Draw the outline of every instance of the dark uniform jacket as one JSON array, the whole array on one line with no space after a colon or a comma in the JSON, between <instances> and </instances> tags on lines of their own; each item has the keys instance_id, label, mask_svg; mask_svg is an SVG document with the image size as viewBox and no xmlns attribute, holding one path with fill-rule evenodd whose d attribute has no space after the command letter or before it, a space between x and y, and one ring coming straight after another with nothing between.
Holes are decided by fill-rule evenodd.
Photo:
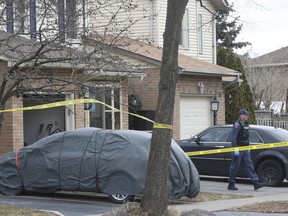
<instances>
[{"instance_id":1,"label":"dark uniform jacket","mask_svg":"<svg viewBox=\"0 0 288 216\"><path fill-rule=\"evenodd\" d=\"M243 146L248 146L249 144L249 124L246 122L244 122L239 119L233 124L233 128L231 137L231 141L232 147Z\"/></svg>"}]
</instances>

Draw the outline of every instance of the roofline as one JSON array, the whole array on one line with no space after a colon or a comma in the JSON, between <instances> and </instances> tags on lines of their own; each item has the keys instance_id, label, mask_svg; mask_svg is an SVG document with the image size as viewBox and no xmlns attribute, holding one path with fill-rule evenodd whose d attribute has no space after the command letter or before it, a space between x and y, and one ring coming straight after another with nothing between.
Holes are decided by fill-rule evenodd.
<instances>
[{"instance_id":1,"label":"roofline","mask_svg":"<svg viewBox=\"0 0 288 216\"><path fill-rule=\"evenodd\" d=\"M250 68L261 67L267 67L282 66L288 66L288 63L273 63L269 64L259 64L246 66L246 68Z\"/></svg>"},{"instance_id":2,"label":"roofline","mask_svg":"<svg viewBox=\"0 0 288 216\"><path fill-rule=\"evenodd\" d=\"M98 72L94 75L97 76L103 76L107 75L112 76L118 76L122 77L123 76L130 76L139 77L143 78L141 77L147 77L145 76L147 75L142 72L138 72L130 71L132 72L126 71L120 71L104 70L100 69L100 72L98 69ZM91 77L94 77L93 73L94 72L90 70L86 70L89 74L90 72Z\"/></svg>"},{"instance_id":3,"label":"roofline","mask_svg":"<svg viewBox=\"0 0 288 216\"><path fill-rule=\"evenodd\" d=\"M242 74L239 72L226 72L228 73L221 71L209 71L205 70L199 71L201 70L197 71L191 69L191 70L184 69L186 70L182 70L181 69L180 74L193 75L202 75L204 74L212 76L222 76L220 77L227 76L231 76L236 77L234 76L239 76Z\"/></svg>"},{"instance_id":4,"label":"roofline","mask_svg":"<svg viewBox=\"0 0 288 216\"><path fill-rule=\"evenodd\" d=\"M221 76L240 76L241 74L241 73L234 71L236 72L231 72L215 71L199 70L187 69L182 68L179 66L178 68L180 69L179 74L196 75L204 75ZM160 67L161 65L161 61L154 59L148 57L134 52L129 51L119 47L114 47L118 50L124 54L125 54L131 57L137 58L138 60L142 60L150 63Z\"/></svg>"},{"instance_id":5,"label":"roofline","mask_svg":"<svg viewBox=\"0 0 288 216\"><path fill-rule=\"evenodd\" d=\"M214 6L216 10L227 10L229 7L229 2L228 4L227 0L210 0L211 2Z\"/></svg>"},{"instance_id":6,"label":"roofline","mask_svg":"<svg viewBox=\"0 0 288 216\"><path fill-rule=\"evenodd\" d=\"M145 61L160 67L161 65L161 61L151 58L141 54L139 54L135 52L127 50L123 48L119 47L115 46L117 47L113 47L116 49L120 51L120 53L124 54L133 58L135 58L139 60Z\"/></svg>"},{"instance_id":7,"label":"roofline","mask_svg":"<svg viewBox=\"0 0 288 216\"><path fill-rule=\"evenodd\" d=\"M101 75L118 76L129 76L129 75L133 76L144 77L143 72L129 71L115 71L107 69L108 70L102 69L96 68L90 67L86 68L84 67L87 67L87 64L78 64L76 68L80 70L92 72L90 71L98 71L97 75ZM43 66L48 68L49 69L55 69L53 68L60 69L58 68L65 69L71 69L73 68L70 63L60 62L54 62L56 63L51 63L43 64ZM20 66L21 67L29 67L30 65L31 64L27 63ZM12 67L13 66L13 62L9 61L8 62L8 67Z\"/></svg>"}]
</instances>

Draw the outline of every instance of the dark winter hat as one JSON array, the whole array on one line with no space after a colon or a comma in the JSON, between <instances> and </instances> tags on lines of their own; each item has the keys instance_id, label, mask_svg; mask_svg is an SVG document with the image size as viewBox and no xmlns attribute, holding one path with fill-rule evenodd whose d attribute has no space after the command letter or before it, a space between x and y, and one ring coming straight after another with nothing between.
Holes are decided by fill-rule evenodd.
<instances>
[{"instance_id":1,"label":"dark winter hat","mask_svg":"<svg viewBox=\"0 0 288 216\"><path fill-rule=\"evenodd\" d=\"M246 109L242 109L239 111L239 115L244 115L248 116L249 114L249 113Z\"/></svg>"}]
</instances>

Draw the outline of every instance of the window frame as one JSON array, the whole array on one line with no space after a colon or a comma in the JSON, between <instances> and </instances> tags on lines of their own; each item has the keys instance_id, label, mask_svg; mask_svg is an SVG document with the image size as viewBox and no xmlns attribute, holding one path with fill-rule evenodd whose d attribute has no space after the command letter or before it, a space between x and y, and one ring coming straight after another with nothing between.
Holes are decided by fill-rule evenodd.
<instances>
[{"instance_id":1,"label":"window frame","mask_svg":"<svg viewBox=\"0 0 288 216\"><path fill-rule=\"evenodd\" d=\"M90 127L97 127L105 129L122 129L122 114L120 111L122 107L121 104L121 100L122 98L121 93L121 89L117 87L113 86L114 87L108 87L98 88L99 91L95 90L97 91L90 92L90 98L98 100L106 104L107 106L104 105L100 103L95 103L92 105L92 109L90 109L89 113L90 123ZM96 117L92 116L91 112L95 112L92 110L96 110L98 106L102 106L100 109L101 117L100 115L101 121L101 125L93 124L92 124L91 120L94 121ZM110 88L110 93L111 94L107 95L107 89L109 90ZM115 97L117 97L116 101L120 101L119 102L115 102ZM110 121L107 125L107 119L109 122L109 117L111 122ZM118 91L117 95L114 91Z\"/></svg>"},{"instance_id":2,"label":"window frame","mask_svg":"<svg viewBox=\"0 0 288 216\"><path fill-rule=\"evenodd\" d=\"M180 47L185 49L189 49L189 9L185 9L185 12L183 16L182 23L182 28L180 33L179 42Z\"/></svg>"},{"instance_id":3,"label":"window frame","mask_svg":"<svg viewBox=\"0 0 288 216\"><path fill-rule=\"evenodd\" d=\"M198 52L199 54L203 54L203 18L202 14L197 14L197 29L198 45Z\"/></svg>"}]
</instances>

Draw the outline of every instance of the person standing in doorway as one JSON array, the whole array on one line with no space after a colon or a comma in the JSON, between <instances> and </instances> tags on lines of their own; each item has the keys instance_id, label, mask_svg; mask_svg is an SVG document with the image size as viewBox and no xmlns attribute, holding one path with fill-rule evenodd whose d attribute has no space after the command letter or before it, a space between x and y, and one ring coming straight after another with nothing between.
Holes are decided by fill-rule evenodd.
<instances>
[{"instance_id":1,"label":"person standing in doorway","mask_svg":"<svg viewBox=\"0 0 288 216\"><path fill-rule=\"evenodd\" d=\"M250 179L251 180L255 190L257 190L262 187L263 187L263 184L259 182L258 176L257 175L254 169L254 166L251 159L250 150L246 150L244 151L236 151L232 152L232 160L229 171L229 181L228 190L238 190L238 189L235 185L235 184L237 173L242 162L244 163L247 174ZM243 109L241 109L239 113L239 119L233 124L233 128L231 137L231 141L232 147L244 146L248 146L249 144L249 125L247 121L249 116L249 114L247 110Z\"/></svg>"}]
</instances>

